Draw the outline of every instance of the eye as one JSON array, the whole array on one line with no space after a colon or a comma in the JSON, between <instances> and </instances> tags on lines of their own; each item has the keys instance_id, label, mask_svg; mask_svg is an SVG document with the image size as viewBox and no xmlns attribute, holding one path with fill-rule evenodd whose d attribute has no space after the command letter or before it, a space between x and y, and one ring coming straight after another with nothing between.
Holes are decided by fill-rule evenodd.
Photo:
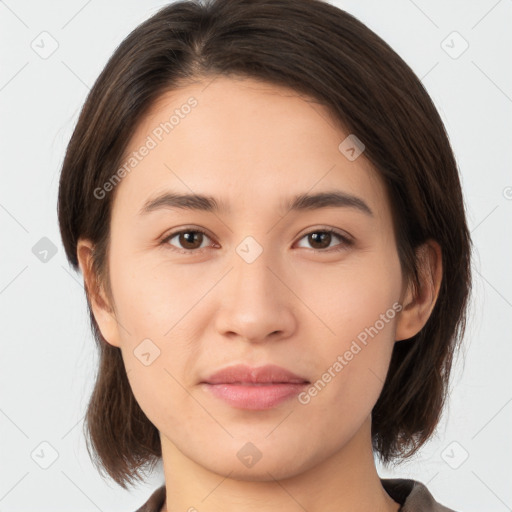
<instances>
[{"instance_id":1,"label":"eye","mask_svg":"<svg viewBox=\"0 0 512 512\"><path fill-rule=\"evenodd\" d=\"M207 245L203 245L205 238L210 239L206 232L197 228L187 228L170 234L161 241L162 245L170 246L171 249L184 254L198 252L207 247ZM307 238L309 243L313 245L312 250L316 252L334 252L346 249L353 244L353 241L347 236L333 229L318 229L305 234L300 240ZM338 238L341 242L334 249L326 250L330 248L333 237ZM177 242L182 247L176 247L171 241L177 237Z\"/></svg>"},{"instance_id":2,"label":"eye","mask_svg":"<svg viewBox=\"0 0 512 512\"><path fill-rule=\"evenodd\" d=\"M210 238L203 230L195 228L188 228L172 233L165 238L161 243L170 245L172 249L182 253L198 252L205 247L201 247L205 237ZM170 243L173 238L177 238L177 242L182 245L181 249L176 247Z\"/></svg>"},{"instance_id":3,"label":"eye","mask_svg":"<svg viewBox=\"0 0 512 512\"><path fill-rule=\"evenodd\" d=\"M303 236L301 240L307 237L308 243L313 245L312 249L316 252L332 252L331 250L327 250L330 246L331 241L333 240L333 236L342 241L332 251L340 251L346 249L353 244L353 240L339 232L333 229L317 229L319 230L312 231Z\"/></svg>"}]
</instances>

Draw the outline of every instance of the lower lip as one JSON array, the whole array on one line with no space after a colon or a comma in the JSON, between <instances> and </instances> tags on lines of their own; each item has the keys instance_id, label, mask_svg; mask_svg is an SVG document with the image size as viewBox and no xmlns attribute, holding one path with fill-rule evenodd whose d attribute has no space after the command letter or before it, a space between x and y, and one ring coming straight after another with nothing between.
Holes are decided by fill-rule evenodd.
<instances>
[{"instance_id":1,"label":"lower lip","mask_svg":"<svg viewBox=\"0 0 512 512\"><path fill-rule=\"evenodd\" d=\"M309 384L305 383L298 384L294 383L256 384L213 384L203 383L204 387L215 396L222 399L230 405L238 408L254 410L262 410L274 407L300 393Z\"/></svg>"}]
</instances>

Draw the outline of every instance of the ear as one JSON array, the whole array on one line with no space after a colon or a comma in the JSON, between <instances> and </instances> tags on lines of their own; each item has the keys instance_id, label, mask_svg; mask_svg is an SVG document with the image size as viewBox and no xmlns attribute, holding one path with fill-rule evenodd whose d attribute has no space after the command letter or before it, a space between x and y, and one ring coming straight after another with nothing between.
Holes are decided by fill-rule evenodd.
<instances>
[{"instance_id":1,"label":"ear","mask_svg":"<svg viewBox=\"0 0 512 512\"><path fill-rule=\"evenodd\" d=\"M438 243L433 240L429 240L417 248L416 255L418 266L418 273L420 284L419 288L414 294L414 289L411 282L408 284L405 296L401 302L403 305L403 309L399 314L397 319L395 340L398 341L411 338L419 332L427 322L434 307L438 296L442 278L442 252Z\"/></svg>"},{"instance_id":2,"label":"ear","mask_svg":"<svg viewBox=\"0 0 512 512\"><path fill-rule=\"evenodd\" d=\"M104 339L113 346L120 347L119 325L115 316L115 312L106 293L104 283L102 283L94 271L92 263L93 259L94 245L91 241L83 239L79 239L77 245L77 256L80 268L84 278L84 284L90 305L97 324Z\"/></svg>"}]
</instances>

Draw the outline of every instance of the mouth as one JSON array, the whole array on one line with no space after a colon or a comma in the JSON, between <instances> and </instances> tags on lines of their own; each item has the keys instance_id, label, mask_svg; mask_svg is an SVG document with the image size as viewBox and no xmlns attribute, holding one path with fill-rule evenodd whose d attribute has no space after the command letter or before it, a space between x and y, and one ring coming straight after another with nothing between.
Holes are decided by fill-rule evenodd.
<instances>
[{"instance_id":1,"label":"mouth","mask_svg":"<svg viewBox=\"0 0 512 512\"><path fill-rule=\"evenodd\" d=\"M251 410L261 410L273 408L295 396L311 383L308 380L284 368L274 365L268 365L254 368L246 365L236 365L221 369L200 383L201 387L212 396L223 401L232 407Z\"/></svg>"},{"instance_id":2,"label":"mouth","mask_svg":"<svg viewBox=\"0 0 512 512\"><path fill-rule=\"evenodd\" d=\"M236 365L226 367L214 373L201 382L211 384L297 384L310 383L307 379L296 374L280 366L268 364L264 366L256 367L252 367L245 365Z\"/></svg>"},{"instance_id":3,"label":"mouth","mask_svg":"<svg viewBox=\"0 0 512 512\"><path fill-rule=\"evenodd\" d=\"M202 383L201 386L213 396L236 408L251 410L263 410L273 408L294 397L305 389L309 384L305 382L300 383L280 382L273 382L269 383L224 383L218 384Z\"/></svg>"},{"instance_id":4,"label":"mouth","mask_svg":"<svg viewBox=\"0 0 512 512\"><path fill-rule=\"evenodd\" d=\"M204 384L219 385L229 385L250 386L270 386L284 384L308 384L308 381L300 381L295 382L287 381L265 382L248 382L239 381L235 382L222 382L214 384L210 382L204 382Z\"/></svg>"}]
</instances>

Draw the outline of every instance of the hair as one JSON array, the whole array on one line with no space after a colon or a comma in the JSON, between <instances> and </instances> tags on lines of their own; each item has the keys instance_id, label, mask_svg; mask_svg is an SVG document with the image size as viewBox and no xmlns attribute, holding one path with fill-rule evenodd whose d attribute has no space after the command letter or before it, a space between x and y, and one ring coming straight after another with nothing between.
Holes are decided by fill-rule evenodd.
<instances>
[{"instance_id":1,"label":"hair","mask_svg":"<svg viewBox=\"0 0 512 512\"><path fill-rule=\"evenodd\" d=\"M215 76L256 79L274 85L287 87L324 105L347 133L354 133L365 145L364 155L383 179L388 194L402 273L417 291L419 286L418 247L429 239L437 241L442 249L442 279L437 301L426 324L415 337L395 343L386 380L372 412L372 447L383 463L410 457L431 437L440 419L447 395L453 356L464 335L471 282L470 263L471 241L466 219L457 165L442 120L419 78L385 41L350 14L321 0L193 0L170 3L133 30L118 46L88 94L64 156L58 195L58 218L63 243L69 263L78 271L77 242L80 237L93 241L92 267L99 283L103 283L110 297L107 261L111 212L115 192L99 199L94 191L109 180L119 165L135 129L163 93ZM99 367L84 423L87 448L101 474L104 470L122 487L142 479L141 472L157 463L162 456L159 432L142 411L130 388L120 350L104 340L91 310L91 295L98 290L92 286L85 289L92 330L100 353Z\"/></svg>"}]
</instances>

